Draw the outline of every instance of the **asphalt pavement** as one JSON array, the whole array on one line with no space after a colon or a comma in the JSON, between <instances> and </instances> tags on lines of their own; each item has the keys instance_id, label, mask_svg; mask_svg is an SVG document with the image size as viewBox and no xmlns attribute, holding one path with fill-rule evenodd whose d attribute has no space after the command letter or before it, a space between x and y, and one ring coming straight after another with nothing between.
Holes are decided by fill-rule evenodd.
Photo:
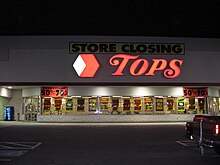
<instances>
[{"instance_id":1,"label":"asphalt pavement","mask_svg":"<svg viewBox=\"0 0 220 165\"><path fill-rule=\"evenodd\" d=\"M99 123L50 123L8 122L0 121L0 164L13 165L78 165L146 165L198 165L206 165L215 164L220 161L220 156L216 154L213 150L207 149L205 154L202 156L199 149L196 144L184 137L184 127L185 123Z\"/></svg>"}]
</instances>

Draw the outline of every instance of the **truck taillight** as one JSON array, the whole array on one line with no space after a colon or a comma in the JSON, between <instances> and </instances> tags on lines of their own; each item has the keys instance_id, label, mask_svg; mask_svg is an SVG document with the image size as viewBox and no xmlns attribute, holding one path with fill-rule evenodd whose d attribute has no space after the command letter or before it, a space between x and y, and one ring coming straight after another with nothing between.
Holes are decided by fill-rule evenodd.
<instances>
[{"instance_id":1,"label":"truck taillight","mask_svg":"<svg viewBox=\"0 0 220 165\"><path fill-rule=\"evenodd\" d=\"M215 125L215 126L214 130L215 128L214 132L216 135L219 134L219 125Z\"/></svg>"}]
</instances>

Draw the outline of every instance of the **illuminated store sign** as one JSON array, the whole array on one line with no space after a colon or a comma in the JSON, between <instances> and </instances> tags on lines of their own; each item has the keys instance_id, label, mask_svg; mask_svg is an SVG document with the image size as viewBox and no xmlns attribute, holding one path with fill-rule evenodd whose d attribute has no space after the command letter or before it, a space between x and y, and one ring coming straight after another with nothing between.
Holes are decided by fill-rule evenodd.
<instances>
[{"instance_id":1,"label":"illuminated store sign","mask_svg":"<svg viewBox=\"0 0 220 165\"><path fill-rule=\"evenodd\" d=\"M81 43L71 42L69 45L69 49L71 54L76 54L80 53L74 63L73 62L73 67L79 77L84 78L94 78L100 66L101 65L106 65L106 63L112 68L109 74L113 76L155 76L158 71L162 72L164 77L168 79L173 79L179 76L181 72L181 67L184 61L181 59L177 59L177 55L181 55L181 56L185 54L185 49L184 44L180 43L172 44L174 43L168 43L163 44L159 43ZM161 57L156 58L156 55L167 55L162 58ZM145 55L149 55L151 56L147 59ZM106 60L105 64L100 64L105 60ZM106 56L102 56L102 54L107 54ZM176 58L170 59L171 56ZM110 57L108 56L114 54ZM108 67L105 67L106 70Z\"/></svg>"},{"instance_id":2,"label":"illuminated store sign","mask_svg":"<svg viewBox=\"0 0 220 165\"><path fill-rule=\"evenodd\" d=\"M73 67L76 71L79 77L94 77L94 76L97 71L99 67L99 63L98 62L93 54L80 54L77 58L73 65Z\"/></svg>"},{"instance_id":3,"label":"illuminated store sign","mask_svg":"<svg viewBox=\"0 0 220 165\"><path fill-rule=\"evenodd\" d=\"M152 59L153 64L152 62L151 66L149 62L147 59L139 58L139 55L135 56L122 54L116 54L118 55L114 55L110 60L110 65L115 66L117 66L117 70L111 75L118 76L122 76L124 75L123 70L124 72L124 69L128 63L128 61L133 61L131 65L130 66L130 74L134 76L138 76L142 75L149 76L154 76L156 71L162 71L163 69L163 73L164 77L169 78L173 78L177 77L180 73L181 71L179 67L183 64L183 60L174 59L168 62L167 60L163 59ZM122 59L122 61L121 62L117 59ZM167 67L168 65L168 69Z\"/></svg>"},{"instance_id":4,"label":"illuminated store sign","mask_svg":"<svg viewBox=\"0 0 220 165\"><path fill-rule=\"evenodd\" d=\"M185 53L185 49L184 44L180 43L86 43L74 42L70 42L69 45L69 50L70 54L81 53L112 53L117 54L115 53L134 54L132 53L141 54L149 54L178 55L184 55Z\"/></svg>"}]
</instances>

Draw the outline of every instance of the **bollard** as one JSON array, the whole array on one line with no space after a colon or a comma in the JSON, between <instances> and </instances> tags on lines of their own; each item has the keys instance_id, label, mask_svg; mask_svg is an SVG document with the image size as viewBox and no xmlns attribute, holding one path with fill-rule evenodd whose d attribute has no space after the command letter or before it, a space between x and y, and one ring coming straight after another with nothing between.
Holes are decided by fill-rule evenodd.
<instances>
[{"instance_id":1,"label":"bollard","mask_svg":"<svg viewBox=\"0 0 220 165\"><path fill-rule=\"evenodd\" d=\"M17 121L20 121L20 114L21 113L17 112Z\"/></svg>"}]
</instances>

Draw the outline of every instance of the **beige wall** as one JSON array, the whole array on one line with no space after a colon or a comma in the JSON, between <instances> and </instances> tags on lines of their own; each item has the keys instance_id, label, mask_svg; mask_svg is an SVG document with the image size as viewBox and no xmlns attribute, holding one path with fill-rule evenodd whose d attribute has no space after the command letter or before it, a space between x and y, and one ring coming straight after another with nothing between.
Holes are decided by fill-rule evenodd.
<instances>
[{"instance_id":1,"label":"beige wall","mask_svg":"<svg viewBox=\"0 0 220 165\"><path fill-rule=\"evenodd\" d=\"M22 90L13 90L12 93L13 96L9 103L9 105L14 106L15 112L15 121L17 118L17 113L21 113L19 114L22 115L22 107L23 101L22 94Z\"/></svg>"}]
</instances>

